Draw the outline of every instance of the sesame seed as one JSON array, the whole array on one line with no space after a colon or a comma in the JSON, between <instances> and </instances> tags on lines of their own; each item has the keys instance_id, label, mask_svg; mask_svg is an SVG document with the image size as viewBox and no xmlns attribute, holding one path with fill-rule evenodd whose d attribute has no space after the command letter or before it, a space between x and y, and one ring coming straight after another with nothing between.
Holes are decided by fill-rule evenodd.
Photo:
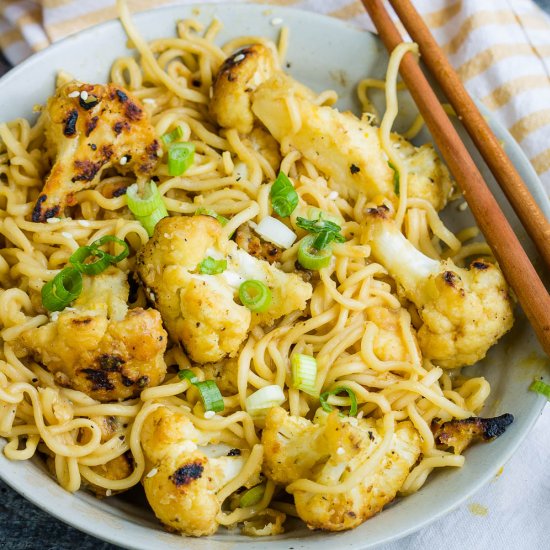
<instances>
[{"instance_id":1,"label":"sesame seed","mask_svg":"<svg viewBox=\"0 0 550 550\"><path fill-rule=\"evenodd\" d=\"M457 208L459 211L463 212L468 209L468 205L465 201L461 203Z\"/></svg>"},{"instance_id":2,"label":"sesame seed","mask_svg":"<svg viewBox=\"0 0 550 550\"><path fill-rule=\"evenodd\" d=\"M69 239L71 239L73 237L71 233L67 232L61 232L61 235L66 238Z\"/></svg>"},{"instance_id":3,"label":"sesame seed","mask_svg":"<svg viewBox=\"0 0 550 550\"><path fill-rule=\"evenodd\" d=\"M270 23L271 23L272 26L278 26L282 24L283 23L283 19L279 17L275 17L277 18L273 18Z\"/></svg>"},{"instance_id":4,"label":"sesame seed","mask_svg":"<svg viewBox=\"0 0 550 550\"><path fill-rule=\"evenodd\" d=\"M91 223L89 221L85 220L78 220L78 224L83 227L90 227L91 225Z\"/></svg>"},{"instance_id":5,"label":"sesame seed","mask_svg":"<svg viewBox=\"0 0 550 550\"><path fill-rule=\"evenodd\" d=\"M128 157L124 156L120 159L120 165L125 165L128 161Z\"/></svg>"},{"instance_id":6,"label":"sesame seed","mask_svg":"<svg viewBox=\"0 0 550 550\"><path fill-rule=\"evenodd\" d=\"M215 412L210 410L204 413L204 418L207 419L213 418L215 416Z\"/></svg>"},{"instance_id":7,"label":"sesame seed","mask_svg":"<svg viewBox=\"0 0 550 550\"><path fill-rule=\"evenodd\" d=\"M235 62L239 62L245 59L245 54L241 53L237 55L236 55L233 60Z\"/></svg>"},{"instance_id":8,"label":"sesame seed","mask_svg":"<svg viewBox=\"0 0 550 550\"><path fill-rule=\"evenodd\" d=\"M157 155L158 157L162 157L163 155L163 151L160 149L157 150Z\"/></svg>"},{"instance_id":9,"label":"sesame seed","mask_svg":"<svg viewBox=\"0 0 550 550\"><path fill-rule=\"evenodd\" d=\"M86 101L88 98L88 92L86 91L82 91L80 94L81 99L84 101Z\"/></svg>"},{"instance_id":10,"label":"sesame seed","mask_svg":"<svg viewBox=\"0 0 550 550\"><path fill-rule=\"evenodd\" d=\"M154 468L149 471L149 473L145 476L148 478L150 478L154 476L158 473L158 468Z\"/></svg>"},{"instance_id":11,"label":"sesame seed","mask_svg":"<svg viewBox=\"0 0 550 550\"><path fill-rule=\"evenodd\" d=\"M156 104L156 100L152 98L145 98L141 101L145 104L155 105Z\"/></svg>"},{"instance_id":12,"label":"sesame seed","mask_svg":"<svg viewBox=\"0 0 550 550\"><path fill-rule=\"evenodd\" d=\"M68 97L71 98L75 98L79 96L80 94L81 93L77 90L74 91L68 94Z\"/></svg>"},{"instance_id":13,"label":"sesame seed","mask_svg":"<svg viewBox=\"0 0 550 550\"><path fill-rule=\"evenodd\" d=\"M342 447L338 447L336 451L336 454L341 455L343 455L345 453L345 449Z\"/></svg>"},{"instance_id":14,"label":"sesame seed","mask_svg":"<svg viewBox=\"0 0 550 550\"><path fill-rule=\"evenodd\" d=\"M363 418L364 414L364 411L359 411L358 416L357 414L357 419L359 419Z\"/></svg>"},{"instance_id":15,"label":"sesame seed","mask_svg":"<svg viewBox=\"0 0 550 550\"><path fill-rule=\"evenodd\" d=\"M214 91L213 93L213 89L212 85L209 89L209 98L212 99L213 95Z\"/></svg>"},{"instance_id":16,"label":"sesame seed","mask_svg":"<svg viewBox=\"0 0 550 550\"><path fill-rule=\"evenodd\" d=\"M112 490L108 489L106 491L106 496L109 497L112 495Z\"/></svg>"},{"instance_id":17,"label":"sesame seed","mask_svg":"<svg viewBox=\"0 0 550 550\"><path fill-rule=\"evenodd\" d=\"M53 218L49 218L45 221L48 223L55 224L53 223L58 223L62 220L60 218L56 217L51 217Z\"/></svg>"},{"instance_id":18,"label":"sesame seed","mask_svg":"<svg viewBox=\"0 0 550 550\"><path fill-rule=\"evenodd\" d=\"M333 191L329 193L328 198L328 199L333 200L337 199L339 197L339 193L337 191Z\"/></svg>"},{"instance_id":19,"label":"sesame seed","mask_svg":"<svg viewBox=\"0 0 550 550\"><path fill-rule=\"evenodd\" d=\"M54 311L56 312L51 313L50 318L53 322L57 321L59 316L59 311Z\"/></svg>"}]
</instances>

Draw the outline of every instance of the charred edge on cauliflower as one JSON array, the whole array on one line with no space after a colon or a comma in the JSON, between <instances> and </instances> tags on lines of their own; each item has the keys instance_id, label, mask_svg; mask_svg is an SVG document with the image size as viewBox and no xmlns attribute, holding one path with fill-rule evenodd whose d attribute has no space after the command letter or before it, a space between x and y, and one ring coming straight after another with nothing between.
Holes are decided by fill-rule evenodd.
<instances>
[{"instance_id":1,"label":"charred edge on cauliflower","mask_svg":"<svg viewBox=\"0 0 550 550\"><path fill-rule=\"evenodd\" d=\"M461 454L463 450L476 440L480 438L487 441L497 438L504 433L507 427L513 423L514 419L512 414L507 413L497 417L491 418L472 417L460 420L457 419L442 423L436 420L432 424L432 429L437 445L446 448L453 448L456 454Z\"/></svg>"},{"instance_id":2,"label":"charred edge on cauliflower","mask_svg":"<svg viewBox=\"0 0 550 550\"><path fill-rule=\"evenodd\" d=\"M196 462L184 465L176 470L169 478L177 487L190 484L193 481L200 478L204 470L204 466L200 461L196 461Z\"/></svg>"}]
</instances>

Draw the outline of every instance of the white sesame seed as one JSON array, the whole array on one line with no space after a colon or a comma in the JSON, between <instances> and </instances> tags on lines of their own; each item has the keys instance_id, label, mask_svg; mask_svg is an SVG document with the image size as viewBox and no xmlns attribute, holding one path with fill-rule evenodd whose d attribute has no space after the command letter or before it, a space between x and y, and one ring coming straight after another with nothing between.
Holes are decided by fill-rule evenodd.
<instances>
[{"instance_id":1,"label":"white sesame seed","mask_svg":"<svg viewBox=\"0 0 550 550\"><path fill-rule=\"evenodd\" d=\"M210 410L204 413L204 418L207 419L213 418L215 416L215 412Z\"/></svg>"},{"instance_id":2,"label":"white sesame seed","mask_svg":"<svg viewBox=\"0 0 550 550\"><path fill-rule=\"evenodd\" d=\"M58 320L59 315L59 311L54 311L56 312L52 312L50 316L51 321L55 322L56 321Z\"/></svg>"},{"instance_id":3,"label":"white sesame seed","mask_svg":"<svg viewBox=\"0 0 550 550\"><path fill-rule=\"evenodd\" d=\"M89 221L85 220L78 220L78 224L83 227L90 227L91 225L91 223Z\"/></svg>"},{"instance_id":4,"label":"white sesame seed","mask_svg":"<svg viewBox=\"0 0 550 550\"><path fill-rule=\"evenodd\" d=\"M245 59L245 54L241 53L237 55L236 55L233 60L235 62L239 62Z\"/></svg>"},{"instance_id":5,"label":"white sesame seed","mask_svg":"<svg viewBox=\"0 0 550 550\"><path fill-rule=\"evenodd\" d=\"M156 100L152 98L145 98L141 101L145 104L155 105L156 104Z\"/></svg>"},{"instance_id":6,"label":"white sesame seed","mask_svg":"<svg viewBox=\"0 0 550 550\"><path fill-rule=\"evenodd\" d=\"M358 416L357 414L357 419L359 419L363 418L364 414L364 411L359 411Z\"/></svg>"},{"instance_id":7,"label":"white sesame seed","mask_svg":"<svg viewBox=\"0 0 550 550\"><path fill-rule=\"evenodd\" d=\"M270 23L271 23L272 26L278 26L282 24L283 23L283 19L279 17L275 17L277 18L273 18Z\"/></svg>"},{"instance_id":8,"label":"white sesame seed","mask_svg":"<svg viewBox=\"0 0 550 550\"><path fill-rule=\"evenodd\" d=\"M157 151L157 155L158 157L162 157L163 156L163 152L162 149L158 149Z\"/></svg>"},{"instance_id":9,"label":"white sesame seed","mask_svg":"<svg viewBox=\"0 0 550 550\"><path fill-rule=\"evenodd\" d=\"M343 455L345 453L345 449L342 447L338 447L336 451L336 454L341 455Z\"/></svg>"},{"instance_id":10,"label":"white sesame seed","mask_svg":"<svg viewBox=\"0 0 550 550\"><path fill-rule=\"evenodd\" d=\"M158 468L154 468L149 471L149 473L145 476L148 478L150 478L154 476L158 473Z\"/></svg>"},{"instance_id":11,"label":"white sesame seed","mask_svg":"<svg viewBox=\"0 0 550 550\"><path fill-rule=\"evenodd\" d=\"M125 156L123 156L120 160L120 165L124 165L128 162L128 158Z\"/></svg>"},{"instance_id":12,"label":"white sesame seed","mask_svg":"<svg viewBox=\"0 0 550 550\"><path fill-rule=\"evenodd\" d=\"M84 90L80 94L81 99L84 101L86 101L88 98L88 92Z\"/></svg>"},{"instance_id":13,"label":"white sesame seed","mask_svg":"<svg viewBox=\"0 0 550 550\"><path fill-rule=\"evenodd\" d=\"M67 232L61 232L61 235L65 238L70 239L74 236L71 233Z\"/></svg>"},{"instance_id":14,"label":"white sesame seed","mask_svg":"<svg viewBox=\"0 0 550 550\"><path fill-rule=\"evenodd\" d=\"M334 200L338 198L339 197L339 193L337 191L333 191L329 193L328 198L330 200Z\"/></svg>"},{"instance_id":15,"label":"white sesame seed","mask_svg":"<svg viewBox=\"0 0 550 550\"><path fill-rule=\"evenodd\" d=\"M109 497L112 495L112 490L108 489L106 491L106 496Z\"/></svg>"},{"instance_id":16,"label":"white sesame seed","mask_svg":"<svg viewBox=\"0 0 550 550\"><path fill-rule=\"evenodd\" d=\"M457 207L458 209L458 210L462 212L468 209L468 205L467 202L463 202Z\"/></svg>"},{"instance_id":17,"label":"white sesame seed","mask_svg":"<svg viewBox=\"0 0 550 550\"><path fill-rule=\"evenodd\" d=\"M213 96L213 89L212 85L209 89L209 98L211 99Z\"/></svg>"},{"instance_id":18,"label":"white sesame seed","mask_svg":"<svg viewBox=\"0 0 550 550\"><path fill-rule=\"evenodd\" d=\"M75 98L79 96L80 94L81 93L77 90L74 91L68 94L68 97L71 98Z\"/></svg>"},{"instance_id":19,"label":"white sesame seed","mask_svg":"<svg viewBox=\"0 0 550 550\"><path fill-rule=\"evenodd\" d=\"M58 223L62 220L60 218L56 217L51 217L53 218L49 218L45 221L48 223L55 224L53 223Z\"/></svg>"}]
</instances>

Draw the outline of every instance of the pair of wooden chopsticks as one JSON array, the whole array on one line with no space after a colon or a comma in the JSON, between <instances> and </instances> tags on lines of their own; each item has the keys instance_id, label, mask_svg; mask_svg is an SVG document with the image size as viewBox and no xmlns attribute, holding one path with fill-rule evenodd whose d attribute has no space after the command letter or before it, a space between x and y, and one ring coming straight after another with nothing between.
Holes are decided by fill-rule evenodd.
<instances>
[{"instance_id":1,"label":"pair of wooden chopsticks","mask_svg":"<svg viewBox=\"0 0 550 550\"><path fill-rule=\"evenodd\" d=\"M545 352L550 356L550 296L532 264L466 148L445 112L413 55L408 52L401 62L400 73L441 153L463 194L481 230L534 329ZM550 266L550 226L513 165L461 83L459 78L439 47L422 19L409 0L388 0L411 37L418 44L422 58L449 100L536 246L548 266ZM389 52L404 41L381 0L361 0Z\"/></svg>"}]
</instances>

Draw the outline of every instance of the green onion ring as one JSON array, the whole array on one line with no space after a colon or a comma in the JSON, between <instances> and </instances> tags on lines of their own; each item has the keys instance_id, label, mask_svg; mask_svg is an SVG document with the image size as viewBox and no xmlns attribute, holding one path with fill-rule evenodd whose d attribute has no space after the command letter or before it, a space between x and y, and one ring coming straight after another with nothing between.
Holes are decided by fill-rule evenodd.
<instances>
[{"instance_id":1,"label":"green onion ring","mask_svg":"<svg viewBox=\"0 0 550 550\"><path fill-rule=\"evenodd\" d=\"M239 290L239 297L243 305L253 312L265 312L271 304L272 296L270 289L262 282L257 280L247 280L240 285Z\"/></svg>"},{"instance_id":2,"label":"green onion ring","mask_svg":"<svg viewBox=\"0 0 550 550\"><path fill-rule=\"evenodd\" d=\"M75 299L79 296L82 290L82 274L76 267L65 267L50 281L43 286L41 291L42 303L45 309L49 311L61 311L66 307Z\"/></svg>"},{"instance_id":3,"label":"green onion ring","mask_svg":"<svg viewBox=\"0 0 550 550\"><path fill-rule=\"evenodd\" d=\"M319 398L321 406L326 412L332 412L333 408L328 402L328 398L332 395L336 395L339 393L346 392L350 399L350 407L349 416L356 416L358 411L358 407L357 400L356 396L353 390L344 386L339 386L333 390L322 393Z\"/></svg>"}]
</instances>

